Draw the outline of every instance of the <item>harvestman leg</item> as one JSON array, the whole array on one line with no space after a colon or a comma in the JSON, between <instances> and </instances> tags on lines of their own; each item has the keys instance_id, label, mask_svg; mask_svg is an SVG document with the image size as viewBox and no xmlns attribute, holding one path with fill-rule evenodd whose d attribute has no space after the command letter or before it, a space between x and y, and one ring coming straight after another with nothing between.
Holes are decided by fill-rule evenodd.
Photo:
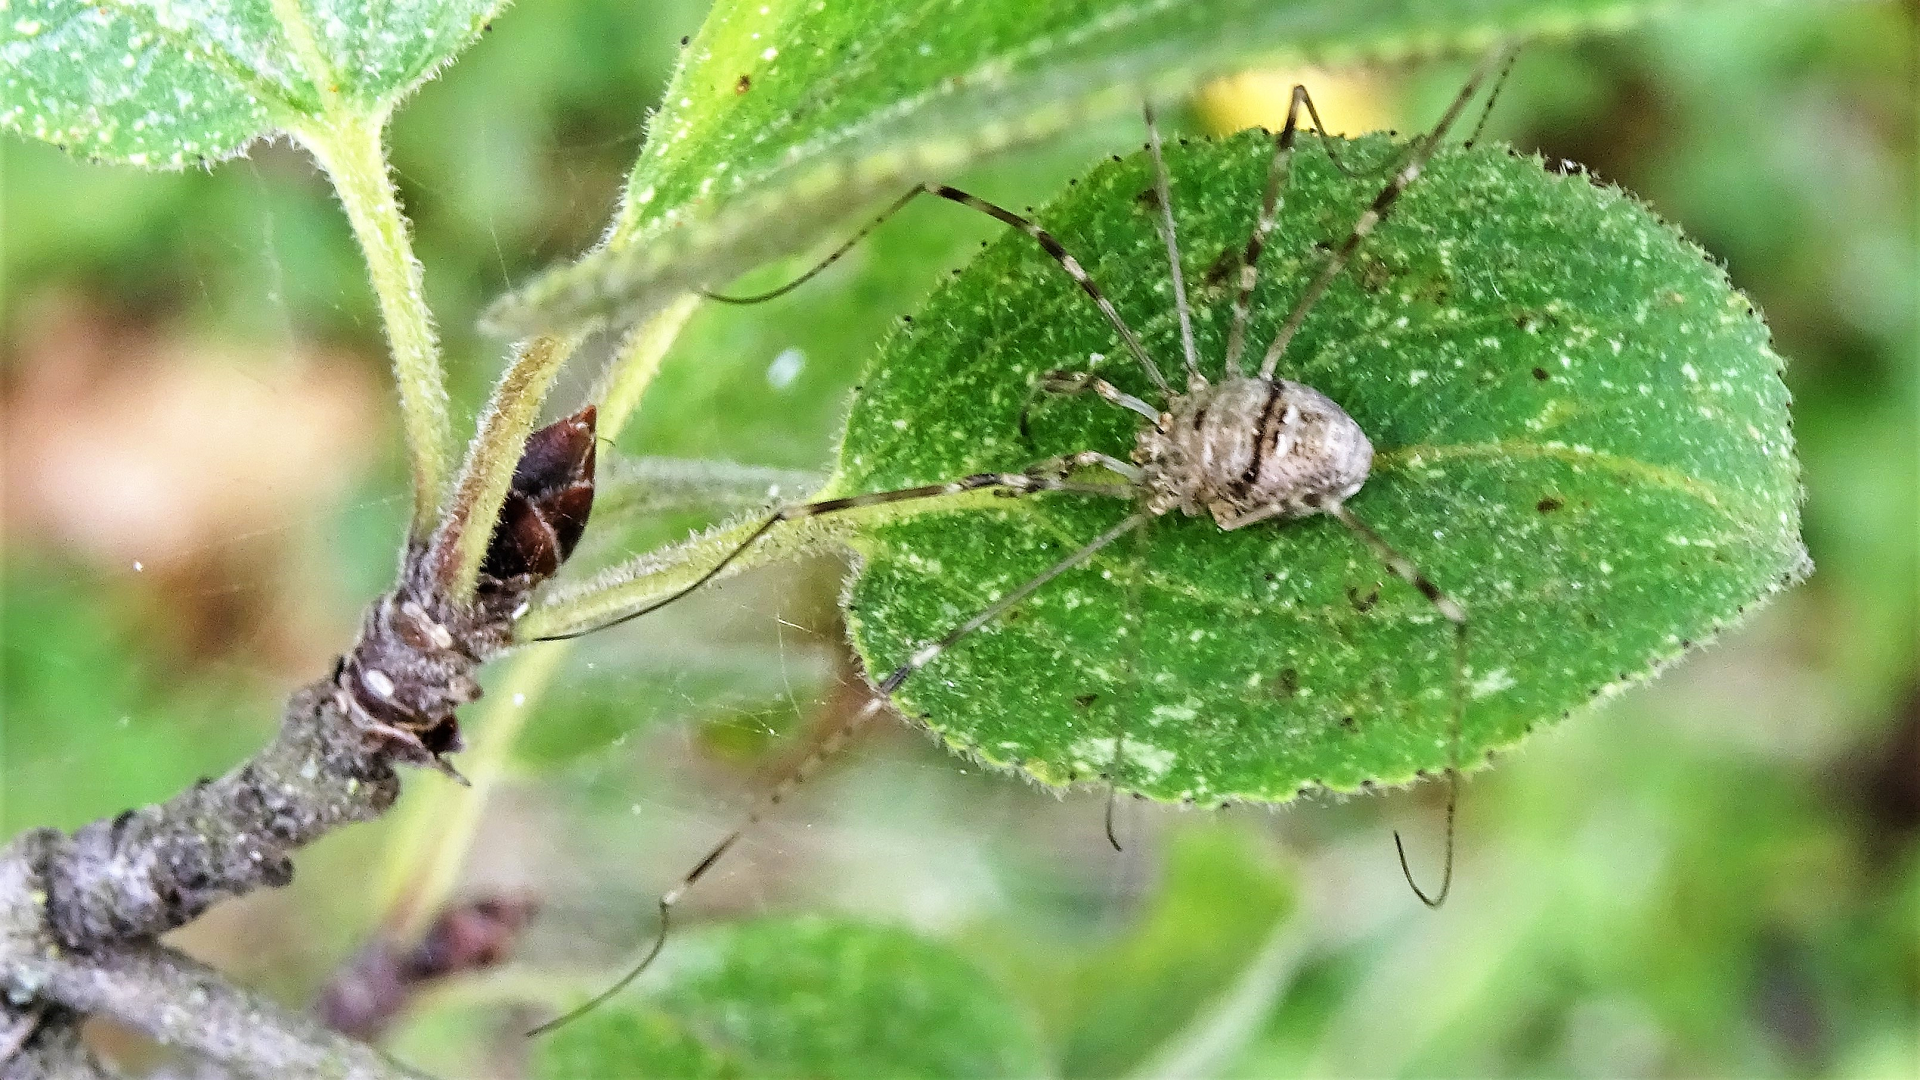
<instances>
[{"instance_id":1,"label":"harvestman leg","mask_svg":"<svg viewBox=\"0 0 1920 1080\"><path fill-rule=\"evenodd\" d=\"M1442 906L1450 890L1456 851L1456 822L1460 788L1460 750L1467 697L1466 679L1469 620L1461 604L1446 595L1408 559L1348 508L1338 503L1322 505L1321 509L1362 540L1394 576L1416 589L1453 626L1452 707L1449 724L1448 794L1445 815L1445 837L1441 885L1431 895L1419 886L1412 875L1400 832L1394 834L1396 850L1404 878L1417 897L1430 909ZM1278 515L1285 509L1277 506L1220 522L1222 530L1230 531L1256 524Z\"/></svg>"},{"instance_id":2,"label":"harvestman leg","mask_svg":"<svg viewBox=\"0 0 1920 1080\"><path fill-rule=\"evenodd\" d=\"M1349 234L1313 279L1274 338L1261 362L1259 377L1269 379L1304 320L1369 235L1388 214L1438 150L1444 138L1496 67L1502 72L1493 93L1496 98L1512 63L1513 48L1503 45L1486 54L1431 132L1414 142L1398 169L1355 223ZM1368 544L1394 574L1418 589L1455 627L1455 703L1447 773L1448 785L1442 883L1431 895L1416 883L1407 864L1404 843L1396 830L1395 841L1403 873L1416 896L1429 908L1441 906L1450 890L1456 843L1456 826L1460 779L1460 739L1466 696L1467 619L1464 610L1444 594L1381 537L1344 506L1335 504L1323 509ZM1235 529L1272 515L1256 513L1222 526ZM1243 289L1251 271L1252 259L1247 259L1243 271ZM1281 169L1277 150L1275 169ZM1270 174L1270 188L1278 189ZM1264 235L1256 225L1256 239Z\"/></svg>"},{"instance_id":3,"label":"harvestman leg","mask_svg":"<svg viewBox=\"0 0 1920 1080\"><path fill-rule=\"evenodd\" d=\"M851 735L881 710L908 679L969 634L1003 614L1060 575L1090 559L1094 554L1153 518L1153 513L1139 510L1077 550L993 602L931 644L923 646L876 684L874 694L862 708L847 719L751 807L738 826L725 836L670 890L658 899L656 936L642 959L606 989L582 1005L529 1031L530 1037L554 1029L590 1011L619 993L651 965L663 948L668 934L672 908L744 835L787 798L823 762L843 748Z\"/></svg>"},{"instance_id":4,"label":"harvestman leg","mask_svg":"<svg viewBox=\"0 0 1920 1080\"><path fill-rule=\"evenodd\" d=\"M1171 182L1155 114L1150 102L1143 105L1143 116L1148 138L1147 147L1153 170L1155 203L1157 208L1156 226L1167 251L1189 393L1202 390L1210 384L1200 370L1172 203ZM1139 413L1157 425L1158 417L1146 403L1125 395L1101 379L1086 373L1052 373L1041 385L1042 390L1070 393L1090 390L1113 403ZM1116 853L1124 850L1117 836L1115 820L1119 775L1124 763L1124 748L1127 734L1124 708L1116 713L1113 754L1106 773L1106 796L1103 817L1104 834ZM1021 434L1027 435L1025 407L1021 417Z\"/></svg>"},{"instance_id":5,"label":"harvestman leg","mask_svg":"<svg viewBox=\"0 0 1920 1080\"><path fill-rule=\"evenodd\" d=\"M1331 504L1324 511L1364 541L1391 573L1416 589L1453 627L1452 707L1449 722L1448 791L1445 812L1445 832L1442 877L1439 887L1430 895L1414 881L1400 833L1395 829L1394 840L1403 876L1420 901L1429 908L1440 908L1450 891L1455 859L1457 814L1461 782L1460 770L1464 717L1467 700L1468 618L1463 606L1445 594L1408 559L1343 504Z\"/></svg>"},{"instance_id":6,"label":"harvestman leg","mask_svg":"<svg viewBox=\"0 0 1920 1080\"><path fill-rule=\"evenodd\" d=\"M1268 348L1259 370L1260 378L1271 378L1287 346L1310 311L1315 306L1367 237L1383 219L1437 151L1443 139L1490 74L1505 62L1512 50L1504 46L1490 52L1479 64L1432 131L1415 142L1393 176L1355 223L1350 233L1324 265L1308 287Z\"/></svg>"},{"instance_id":7,"label":"harvestman leg","mask_svg":"<svg viewBox=\"0 0 1920 1080\"><path fill-rule=\"evenodd\" d=\"M1293 86L1288 112L1282 130L1276 137L1274 154L1270 163L1260 211L1241 257L1238 287L1233 308L1233 316L1223 370L1233 375L1243 374L1241 363L1253 291L1257 280L1257 265L1268 236L1276 225L1283 202L1283 192L1289 180L1300 112L1304 109L1315 131L1325 140L1325 130L1306 87L1298 84ZM1342 172L1347 172L1332 155L1328 146L1330 158Z\"/></svg>"},{"instance_id":8,"label":"harvestman leg","mask_svg":"<svg viewBox=\"0 0 1920 1080\"><path fill-rule=\"evenodd\" d=\"M1076 258L1049 232L1030 219L989 201L948 185L928 183L912 188L812 268L786 284L763 293L741 296L702 292L707 299L722 303L740 305L759 303L778 297L798 287L840 259L876 228L922 194L932 195L974 209L1018 230L1033 238L1065 271L1093 301L1121 338L1128 349L1161 392L1171 393L1170 384L1132 330Z\"/></svg>"},{"instance_id":9,"label":"harvestman leg","mask_svg":"<svg viewBox=\"0 0 1920 1080\"><path fill-rule=\"evenodd\" d=\"M1156 200L1158 206L1157 227L1167 249L1184 360L1188 376L1189 392L1209 385L1199 369L1190 308L1178 245L1176 228L1171 199L1171 180L1164 158L1161 138L1152 106L1149 102L1142 108L1148 137L1147 147L1153 168Z\"/></svg>"},{"instance_id":10,"label":"harvestman leg","mask_svg":"<svg viewBox=\"0 0 1920 1080\"><path fill-rule=\"evenodd\" d=\"M1070 396L1090 392L1110 403L1146 418L1149 423L1158 423L1159 411L1142 399L1121 390L1105 379L1090 372L1056 370L1047 372L1029 393L1018 415L1017 428L1023 440L1030 446L1034 445L1030 427L1030 414L1038 396L1043 393L1061 396Z\"/></svg>"},{"instance_id":11,"label":"harvestman leg","mask_svg":"<svg viewBox=\"0 0 1920 1080\"><path fill-rule=\"evenodd\" d=\"M943 497L976 490L995 489L1015 495L1054 491L1101 495L1133 495L1131 484L1139 475L1137 468L1101 452L1088 451L1046 459L1018 472L975 473L957 480L848 497L787 505L774 511L741 542L689 584L637 610L587 629L534 639L540 641L566 640L585 636L641 617L675 602L714 579L748 549L783 522L892 503ZM1080 468L1103 468L1130 481L1127 486L1070 481L1069 476Z\"/></svg>"}]
</instances>

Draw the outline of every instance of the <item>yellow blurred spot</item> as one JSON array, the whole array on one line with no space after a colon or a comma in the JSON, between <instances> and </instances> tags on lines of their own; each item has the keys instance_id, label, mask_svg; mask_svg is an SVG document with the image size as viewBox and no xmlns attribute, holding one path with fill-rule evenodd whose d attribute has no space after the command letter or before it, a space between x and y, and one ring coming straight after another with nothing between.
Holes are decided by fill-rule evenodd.
<instances>
[{"instance_id":1,"label":"yellow blurred spot","mask_svg":"<svg viewBox=\"0 0 1920 1080\"><path fill-rule=\"evenodd\" d=\"M1202 89L1194 103L1209 134L1223 135L1259 125L1278 131L1285 122L1293 85L1305 85L1330 134L1355 135L1386 128L1394 123L1389 88L1379 76L1361 71L1332 72L1311 68L1280 71L1250 71L1216 80ZM1305 128L1308 119L1302 116L1300 123Z\"/></svg>"}]
</instances>

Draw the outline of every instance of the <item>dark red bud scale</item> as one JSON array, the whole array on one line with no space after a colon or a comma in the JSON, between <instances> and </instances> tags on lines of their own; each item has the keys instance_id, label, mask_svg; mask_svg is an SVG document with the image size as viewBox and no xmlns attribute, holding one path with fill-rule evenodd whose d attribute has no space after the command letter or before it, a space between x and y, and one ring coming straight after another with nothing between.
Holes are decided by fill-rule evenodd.
<instances>
[{"instance_id":1,"label":"dark red bud scale","mask_svg":"<svg viewBox=\"0 0 1920 1080\"><path fill-rule=\"evenodd\" d=\"M592 509L596 455L596 408L590 404L579 412L536 431L529 438L512 480L481 568L482 588L503 588L511 581L521 588L538 581L554 573L571 554L584 531Z\"/></svg>"}]
</instances>

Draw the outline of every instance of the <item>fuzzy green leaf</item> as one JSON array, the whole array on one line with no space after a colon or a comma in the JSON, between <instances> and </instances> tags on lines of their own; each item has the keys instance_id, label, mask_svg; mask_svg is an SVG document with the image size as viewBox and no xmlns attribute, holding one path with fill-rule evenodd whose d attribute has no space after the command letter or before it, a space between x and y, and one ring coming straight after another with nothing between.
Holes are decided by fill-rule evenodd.
<instances>
[{"instance_id":1,"label":"fuzzy green leaf","mask_svg":"<svg viewBox=\"0 0 1920 1080\"><path fill-rule=\"evenodd\" d=\"M6 0L0 14L0 127L54 143L81 157L159 168L177 168L231 158L253 140L339 112L375 118L478 36L505 0L239 0L226 4L204 0Z\"/></svg>"},{"instance_id":2,"label":"fuzzy green leaf","mask_svg":"<svg viewBox=\"0 0 1920 1080\"><path fill-rule=\"evenodd\" d=\"M1626 194L1498 149L1443 152L1306 321L1278 372L1328 393L1369 433L1377 452L1370 481L1348 504L1470 611L1472 631L1464 755L1469 764L1594 697L1645 679L1808 569L1799 534L1799 485L1784 389L1764 325L1715 264ZM1286 799L1304 788L1400 783L1448 761L1451 637L1425 598L1390 576L1356 538L1324 516L1224 533L1210 521L1172 514L1065 577L939 659L900 690L897 704L970 754L1059 785L1105 772L1124 724L1123 786L1161 800ZM1153 399L1153 388L1073 283L1023 235L1009 233L934 297L914 323L885 345L854 406L831 493L869 492L1022 465L1088 447L1126 457L1140 420L1089 396L1040 401L1024 446L1015 417L1044 370L1096 366L1127 391ZM901 504L897 515L866 517L856 543L867 564L849 596L848 619L869 671L880 673L1129 513L1120 499L1057 494ZM1164 250L1141 195L1151 184L1143 156L1103 165L1040 216L1083 261L1176 381L1180 364ZM1246 242L1271 155L1271 139L1252 134L1169 149L1186 274L1194 289L1203 369L1217 375L1227 330L1232 253ZM1258 357L1330 244L1340 241L1381 183L1395 150L1382 136L1341 144L1354 178L1340 175L1317 144L1299 152L1278 230L1263 260L1251 341Z\"/></svg>"},{"instance_id":3,"label":"fuzzy green leaf","mask_svg":"<svg viewBox=\"0 0 1920 1080\"><path fill-rule=\"evenodd\" d=\"M1003 991L955 953L902 931L812 919L752 922L677 943L643 996L616 1001L562 1028L537 1046L536 1076L558 1079L587 1076L788 1077L1036 1077L1049 1072L1032 1026Z\"/></svg>"},{"instance_id":4,"label":"fuzzy green leaf","mask_svg":"<svg viewBox=\"0 0 1920 1080\"><path fill-rule=\"evenodd\" d=\"M630 323L689 286L717 283L767 258L795 250L833 233L850 210L923 180L949 178L969 161L1010 146L1036 142L1096 115L1136 107L1143 92L1176 95L1221 74L1253 67L1386 61L1480 48L1500 36L1568 34L1623 25L1671 4L1626 0L1076 0L1070 3L1006 3L999 0L885 0L832 5L818 0L720 0L691 44L650 130L607 245L502 300L487 316L491 326L511 336L605 320Z\"/></svg>"}]
</instances>

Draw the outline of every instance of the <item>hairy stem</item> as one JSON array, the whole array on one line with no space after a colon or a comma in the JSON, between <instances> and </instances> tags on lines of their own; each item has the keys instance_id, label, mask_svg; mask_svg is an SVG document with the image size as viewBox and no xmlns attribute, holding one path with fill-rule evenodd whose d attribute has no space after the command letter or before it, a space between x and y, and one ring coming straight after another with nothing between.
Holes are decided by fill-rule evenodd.
<instances>
[{"instance_id":1,"label":"hairy stem","mask_svg":"<svg viewBox=\"0 0 1920 1080\"><path fill-rule=\"evenodd\" d=\"M579 345L579 335L541 337L521 345L500 377L482 415L434 541L437 579L448 596L463 602L471 598L500 509L532 428L560 367Z\"/></svg>"},{"instance_id":2,"label":"hairy stem","mask_svg":"<svg viewBox=\"0 0 1920 1080\"><path fill-rule=\"evenodd\" d=\"M516 638L528 641L586 631L641 608L649 602L690 584L758 529L764 514L715 529L681 544L643 555L569 588L557 589L516 623ZM807 517L775 529L728 566L721 578L760 565L835 547L851 530L850 515Z\"/></svg>"},{"instance_id":3,"label":"hairy stem","mask_svg":"<svg viewBox=\"0 0 1920 1080\"><path fill-rule=\"evenodd\" d=\"M761 514L710 530L681 544L645 554L605 570L586 581L555 589L515 622L514 637L521 642L577 634L618 619L694 582L758 529L767 515ZM973 491L900 502L857 507L837 513L802 517L780 524L732 561L719 575L719 580L756 566L845 547L862 525L938 512L946 512L1007 502L986 491ZM813 498L833 497L834 480Z\"/></svg>"},{"instance_id":4,"label":"hairy stem","mask_svg":"<svg viewBox=\"0 0 1920 1080\"><path fill-rule=\"evenodd\" d=\"M668 350L698 305L699 296L686 294L671 302L660 311L627 334L614 358L607 367L591 396L599 408L600 433L609 440L616 439L634 412L657 373Z\"/></svg>"},{"instance_id":5,"label":"hairy stem","mask_svg":"<svg viewBox=\"0 0 1920 1080\"><path fill-rule=\"evenodd\" d=\"M740 464L722 460L606 455L599 461L594 510L597 520L616 524L645 515L684 511L740 511L806 495L820 488L826 477L809 471Z\"/></svg>"},{"instance_id":6,"label":"hairy stem","mask_svg":"<svg viewBox=\"0 0 1920 1080\"><path fill-rule=\"evenodd\" d=\"M345 210L367 263L390 345L409 455L413 493L412 537L422 538L432 527L448 476L451 435L447 390L433 322L422 289L422 269L412 253L407 223L393 187L383 145L383 117L362 117L340 112L295 132L326 171Z\"/></svg>"}]
</instances>

